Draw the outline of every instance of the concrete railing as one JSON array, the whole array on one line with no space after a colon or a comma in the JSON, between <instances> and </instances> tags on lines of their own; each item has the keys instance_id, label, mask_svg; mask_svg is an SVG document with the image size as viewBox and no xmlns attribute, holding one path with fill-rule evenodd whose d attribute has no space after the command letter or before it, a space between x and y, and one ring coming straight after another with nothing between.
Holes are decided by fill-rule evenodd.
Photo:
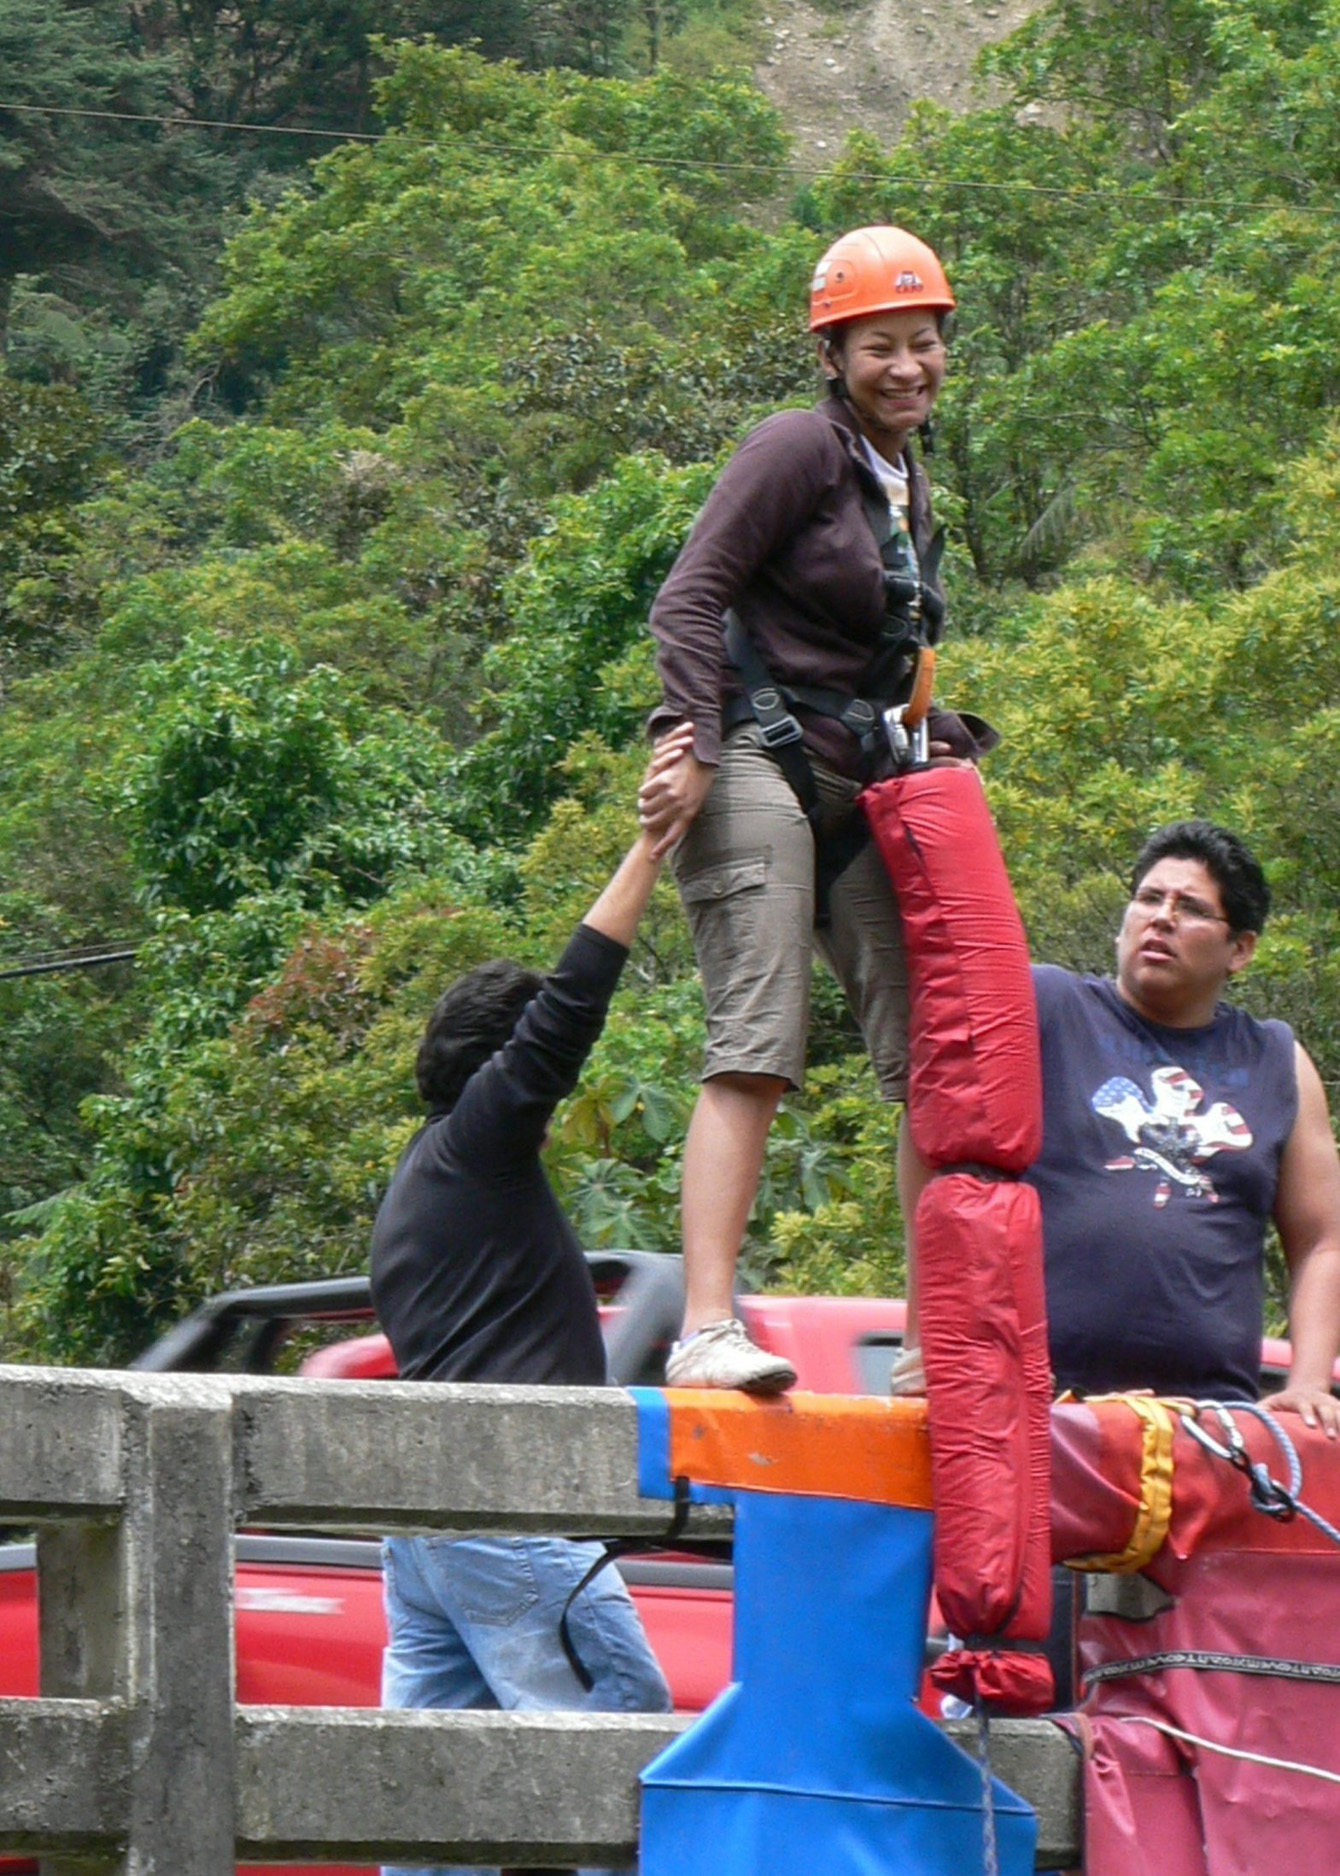
<instances>
[{"instance_id":1,"label":"concrete railing","mask_svg":"<svg viewBox=\"0 0 1340 1876\"><path fill-rule=\"evenodd\" d=\"M42 1698L0 1700L0 1853L40 1854L49 1876L230 1876L237 1860L429 1860L517 1865L632 1864L636 1854L639 1770L689 1722L668 1716L389 1712L359 1709L236 1706L233 1689L232 1546L237 1527L654 1535L666 1527L667 1505L638 1495L636 1407L617 1389L466 1387L129 1374L0 1367L0 1521L38 1526ZM1045 1723L1001 1722L992 1727L993 1768L1039 1809L1041 1869L1075 1862L1079 1832L1076 1766L1070 1747ZM695 1509L694 1533L721 1534L727 1513Z\"/></svg>"}]
</instances>

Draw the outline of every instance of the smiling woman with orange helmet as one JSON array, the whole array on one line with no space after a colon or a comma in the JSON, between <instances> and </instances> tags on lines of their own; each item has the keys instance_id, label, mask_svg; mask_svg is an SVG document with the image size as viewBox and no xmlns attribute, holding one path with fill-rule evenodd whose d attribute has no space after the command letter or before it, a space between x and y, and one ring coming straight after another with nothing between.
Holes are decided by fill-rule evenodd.
<instances>
[{"instance_id":1,"label":"smiling woman with orange helmet","mask_svg":"<svg viewBox=\"0 0 1340 1876\"><path fill-rule=\"evenodd\" d=\"M912 432L927 421L945 369L944 322L956 303L938 258L929 246L904 230L889 226L862 228L840 238L820 260L812 280L810 330L819 336L822 362L832 385L849 400L859 429L876 451L882 442L897 459ZM922 372L875 370L875 358L885 363L902 341L925 368ZM843 365L855 350L865 362L859 393Z\"/></svg>"},{"instance_id":2,"label":"smiling woman with orange helmet","mask_svg":"<svg viewBox=\"0 0 1340 1876\"><path fill-rule=\"evenodd\" d=\"M928 482L910 443L928 425L946 368L944 323L956 303L936 254L904 229L878 225L844 234L819 261L811 287L811 320L829 393L816 409L781 411L750 432L725 467L650 613L664 695L650 722L656 738L682 722L695 725L692 750L643 787L641 821L673 863L703 979L709 1028L702 1086L686 1144L683 1183L686 1319L666 1373L672 1384L781 1391L795 1379L789 1363L754 1346L732 1312L735 1269L778 1101L803 1078L812 949L817 946L834 971L861 1026L884 1100L904 1100L907 1064L907 995L898 907L855 802L863 786L892 772L896 759L884 712L906 703L944 620ZM976 720L932 712L930 760L974 760L994 739ZM899 1168L905 1195L921 1171L903 1140Z\"/></svg>"}]
</instances>

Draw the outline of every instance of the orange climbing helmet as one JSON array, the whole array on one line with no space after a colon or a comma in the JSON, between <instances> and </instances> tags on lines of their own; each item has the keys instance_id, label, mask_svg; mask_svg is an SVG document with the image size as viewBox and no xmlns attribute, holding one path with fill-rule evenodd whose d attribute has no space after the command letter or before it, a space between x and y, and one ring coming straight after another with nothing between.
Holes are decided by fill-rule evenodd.
<instances>
[{"instance_id":1,"label":"orange climbing helmet","mask_svg":"<svg viewBox=\"0 0 1340 1876\"><path fill-rule=\"evenodd\" d=\"M819 262L812 281L810 331L817 332L838 323L876 313L917 308L949 313L956 303L938 257L928 245L902 228L879 224L846 233L833 243Z\"/></svg>"}]
</instances>

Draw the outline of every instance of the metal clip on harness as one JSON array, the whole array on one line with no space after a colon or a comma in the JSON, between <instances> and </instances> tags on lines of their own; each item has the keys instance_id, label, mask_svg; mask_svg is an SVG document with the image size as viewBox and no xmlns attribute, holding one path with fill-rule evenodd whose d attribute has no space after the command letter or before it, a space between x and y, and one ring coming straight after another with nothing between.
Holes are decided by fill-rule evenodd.
<instances>
[{"instance_id":1,"label":"metal clip on harness","mask_svg":"<svg viewBox=\"0 0 1340 1876\"><path fill-rule=\"evenodd\" d=\"M770 751L800 742L803 734L799 721L786 707L779 692L768 687L750 692L750 698L763 746Z\"/></svg>"},{"instance_id":2,"label":"metal clip on harness","mask_svg":"<svg viewBox=\"0 0 1340 1876\"><path fill-rule=\"evenodd\" d=\"M913 768L926 767L929 761L929 730L928 717L934 680L936 654L931 646L920 646L917 651L911 694L906 703L893 706L883 712L884 728L895 767L901 773Z\"/></svg>"}]
</instances>

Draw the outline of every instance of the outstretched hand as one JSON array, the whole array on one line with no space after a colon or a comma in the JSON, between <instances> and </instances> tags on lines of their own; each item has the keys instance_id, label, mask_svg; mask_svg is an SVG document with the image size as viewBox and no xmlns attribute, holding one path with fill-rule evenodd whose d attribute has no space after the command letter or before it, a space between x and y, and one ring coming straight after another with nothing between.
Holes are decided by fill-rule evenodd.
<instances>
[{"instance_id":1,"label":"outstretched hand","mask_svg":"<svg viewBox=\"0 0 1340 1876\"><path fill-rule=\"evenodd\" d=\"M693 729L691 724L679 724L657 739L639 791L638 802L639 823L645 837L652 843L652 858L661 859L682 839L706 798L716 777L716 767L699 761L693 753Z\"/></svg>"}]
</instances>

